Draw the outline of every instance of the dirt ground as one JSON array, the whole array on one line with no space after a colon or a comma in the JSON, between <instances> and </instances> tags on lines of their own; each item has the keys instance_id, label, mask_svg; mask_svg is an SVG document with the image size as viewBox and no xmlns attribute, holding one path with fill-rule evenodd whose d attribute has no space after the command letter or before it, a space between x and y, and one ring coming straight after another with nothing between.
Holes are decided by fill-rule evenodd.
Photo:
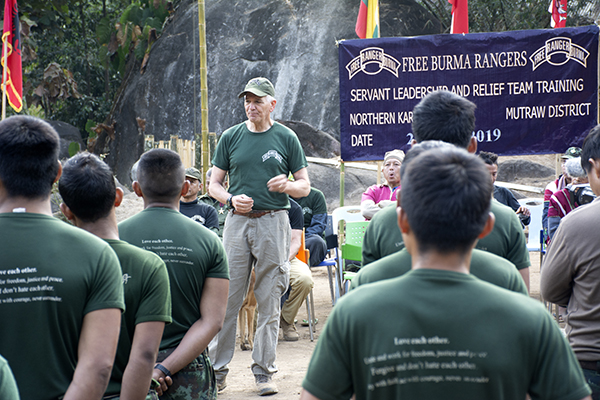
<instances>
[{"instance_id":1,"label":"dirt ground","mask_svg":"<svg viewBox=\"0 0 600 400\"><path fill-rule=\"evenodd\" d=\"M331 298L326 267L313 268L315 314L318 321L316 327L315 340L311 343L308 328L297 324L300 335L300 340L296 342L279 341L277 352L277 365L280 371L274 375L274 381L278 387L280 393L272 397L283 399L296 399L300 397L301 383L307 369L310 358L323 327L332 308ZM259 398L256 392L254 378L250 368L252 362L251 351L242 351L239 346L239 337L227 380L227 388L218 395L219 400L238 400L252 398ZM117 217L120 221L142 210L143 202L132 193L128 193L125 197L121 206L117 210ZM530 252L532 266L530 270L531 276L531 290L530 297L540 300L539 279L539 273L540 261L539 252ZM501 157L499 161L514 158L522 158L551 167L555 166L555 155L546 156ZM544 187L547 182L540 180L517 180L516 183L540 187ZM307 319L306 308L303 304L297 317L298 322ZM539 197L542 195L530 193L526 197Z\"/></svg>"}]
</instances>

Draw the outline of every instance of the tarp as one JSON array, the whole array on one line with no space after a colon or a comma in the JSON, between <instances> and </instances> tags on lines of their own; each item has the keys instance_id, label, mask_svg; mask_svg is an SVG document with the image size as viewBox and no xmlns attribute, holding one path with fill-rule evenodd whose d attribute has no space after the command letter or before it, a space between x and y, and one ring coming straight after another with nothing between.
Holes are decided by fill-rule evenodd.
<instances>
[{"instance_id":1,"label":"tarp","mask_svg":"<svg viewBox=\"0 0 600 400\"><path fill-rule=\"evenodd\" d=\"M341 154L344 161L382 160L385 152L394 149L408 150L412 137L412 109L427 94L438 89L450 90L476 103L476 127L473 134L478 140L478 149L504 155L563 153L569 146L580 146L590 129L598 123L598 48L599 28L595 26L572 28L450 35L350 40L339 43L340 116L341 122Z\"/></svg>"}]
</instances>

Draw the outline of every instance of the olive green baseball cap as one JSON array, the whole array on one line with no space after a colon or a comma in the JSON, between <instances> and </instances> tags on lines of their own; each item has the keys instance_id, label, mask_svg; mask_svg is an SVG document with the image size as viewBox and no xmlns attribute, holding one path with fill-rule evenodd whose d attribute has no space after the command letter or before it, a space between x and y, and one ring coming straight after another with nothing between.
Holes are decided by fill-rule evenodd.
<instances>
[{"instance_id":1,"label":"olive green baseball cap","mask_svg":"<svg viewBox=\"0 0 600 400\"><path fill-rule=\"evenodd\" d=\"M253 94L259 97L263 97L269 95L275 98L275 92L274 87L270 81L266 78L262 77L258 77L250 80L246 85L244 89L238 96L238 98L242 98L248 92Z\"/></svg>"},{"instance_id":2,"label":"olive green baseball cap","mask_svg":"<svg viewBox=\"0 0 600 400\"><path fill-rule=\"evenodd\" d=\"M567 151L560 157L563 159L570 159L580 157L582 150L581 148L577 147L571 147L567 149Z\"/></svg>"},{"instance_id":3,"label":"olive green baseball cap","mask_svg":"<svg viewBox=\"0 0 600 400\"><path fill-rule=\"evenodd\" d=\"M188 177L202 181L202 176L200 172L197 168L192 167L185 169L185 176Z\"/></svg>"}]
</instances>

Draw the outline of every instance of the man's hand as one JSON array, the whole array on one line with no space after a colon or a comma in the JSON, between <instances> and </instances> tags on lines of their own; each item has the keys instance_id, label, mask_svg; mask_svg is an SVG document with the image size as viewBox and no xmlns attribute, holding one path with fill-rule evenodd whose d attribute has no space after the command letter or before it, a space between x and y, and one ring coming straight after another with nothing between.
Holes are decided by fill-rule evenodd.
<instances>
[{"instance_id":1,"label":"man's hand","mask_svg":"<svg viewBox=\"0 0 600 400\"><path fill-rule=\"evenodd\" d=\"M286 175L282 174L274 177L270 179L267 183L267 187L269 191L273 192L284 193L286 189L289 182L289 181Z\"/></svg>"},{"instance_id":2,"label":"man's hand","mask_svg":"<svg viewBox=\"0 0 600 400\"><path fill-rule=\"evenodd\" d=\"M156 391L159 396L161 396L167 391L169 386L171 386L173 382L171 377L167 377L160 371L154 368L153 373L153 379L159 382L160 386L156 388Z\"/></svg>"},{"instance_id":3,"label":"man's hand","mask_svg":"<svg viewBox=\"0 0 600 400\"><path fill-rule=\"evenodd\" d=\"M527 208L523 206L521 206L517 209L516 214L522 214L526 216L530 216L530 210Z\"/></svg>"},{"instance_id":4,"label":"man's hand","mask_svg":"<svg viewBox=\"0 0 600 400\"><path fill-rule=\"evenodd\" d=\"M253 199L245 194L240 194L242 195L236 195L232 197L231 201L233 206L235 210L241 213L247 213L251 211L253 206Z\"/></svg>"}]
</instances>

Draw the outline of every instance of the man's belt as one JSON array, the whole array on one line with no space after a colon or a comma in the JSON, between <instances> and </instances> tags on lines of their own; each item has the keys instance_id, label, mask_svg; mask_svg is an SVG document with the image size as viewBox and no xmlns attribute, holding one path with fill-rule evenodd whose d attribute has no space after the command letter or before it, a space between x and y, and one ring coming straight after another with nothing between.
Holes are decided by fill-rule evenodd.
<instances>
[{"instance_id":1,"label":"man's belt","mask_svg":"<svg viewBox=\"0 0 600 400\"><path fill-rule=\"evenodd\" d=\"M578 360L579 363L582 369L592 370L596 371L600 371L600 362L596 361L586 361Z\"/></svg>"},{"instance_id":2,"label":"man's belt","mask_svg":"<svg viewBox=\"0 0 600 400\"><path fill-rule=\"evenodd\" d=\"M254 210L247 213L242 213L236 210L232 210L233 214L243 216L250 218L259 218L267 214L272 214L279 211L283 211L286 209L276 209L274 210Z\"/></svg>"}]
</instances>

